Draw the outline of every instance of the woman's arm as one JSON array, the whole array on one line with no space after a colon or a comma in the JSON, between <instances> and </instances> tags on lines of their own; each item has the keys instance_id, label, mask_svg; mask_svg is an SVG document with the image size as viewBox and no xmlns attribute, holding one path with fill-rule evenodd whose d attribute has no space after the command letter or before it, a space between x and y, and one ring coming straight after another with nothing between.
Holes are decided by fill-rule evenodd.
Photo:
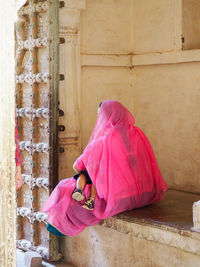
<instances>
[{"instance_id":1,"label":"woman's arm","mask_svg":"<svg viewBox=\"0 0 200 267\"><path fill-rule=\"evenodd\" d=\"M74 171L78 173L81 171L85 170L86 168L83 162L82 155L80 155L74 163L73 166Z\"/></svg>"},{"instance_id":2,"label":"woman's arm","mask_svg":"<svg viewBox=\"0 0 200 267\"><path fill-rule=\"evenodd\" d=\"M77 173L78 173L80 172L81 171L76 168L76 161L73 165L73 170Z\"/></svg>"}]
</instances>

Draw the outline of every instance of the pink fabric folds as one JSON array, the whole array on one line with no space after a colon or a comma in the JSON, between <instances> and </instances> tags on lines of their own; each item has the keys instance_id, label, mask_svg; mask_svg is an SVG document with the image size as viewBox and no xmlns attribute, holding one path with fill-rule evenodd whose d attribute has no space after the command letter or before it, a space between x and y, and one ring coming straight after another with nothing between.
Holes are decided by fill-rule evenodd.
<instances>
[{"instance_id":1,"label":"pink fabric folds","mask_svg":"<svg viewBox=\"0 0 200 267\"><path fill-rule=\"evenodd\" d=\"M96 123L89 142L82 154L76 161L75 165L78 170L87 170L90 177L97 190L97 195L95 201L95 207L94 211L89 211L81 207L82 204L72 199L71 195L75 187L76 181L72 178L65 179L60 182L54 190L42 208L43 211L48 213L48 222L54 226L62 233L73 236L81 232L87 226L96 224L101 220L112 216L118 213L151 204L153 202L162 200L164 193L167 189L167 185L160 172L151 146L146 136L138 127L134 126L135 120L131 113L122 105L118 101L103 101ZM90 191L90 185L86 185L84 192L85 198L88 198Z\"/></svg>"}]
</instances>

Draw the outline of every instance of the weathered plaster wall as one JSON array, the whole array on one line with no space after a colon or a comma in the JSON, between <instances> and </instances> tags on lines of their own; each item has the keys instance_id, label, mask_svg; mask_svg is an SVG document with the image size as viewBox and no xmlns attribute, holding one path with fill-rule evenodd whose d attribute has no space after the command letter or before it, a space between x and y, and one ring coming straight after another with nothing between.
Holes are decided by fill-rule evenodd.
<instances>
[{"instance_id":1,"label":"weathered plaster wall","mask_svg":"<svg viewBox=\"0 0 200 267\"><path fill-rule=\"evenodd\" d=\"M189 253L181 249L181 245L183 248L188 241L189 244L190 240L183 242L177 239L180 246L179 248L168 245L171 239L171 233L169 232L161 233L162 238L167 241L165 245L158 242L146 240L141 237L143 233L149 237L151 233L151 229L147 226L142 229L142 234L138 234L138 237L134 236L134 226L133 228L133 232L127 233L123 233L112 229L99 226L94 227L89 227L82 233L75 237L64 238L62 245L66 247L67 249L63 251L68 262L72 262L75 266L82 267L123 267L133 266L136 267L164 267L168 266L173 267L180 266L191 267L189 266L195 267L199 266L199 255L195 255L191 252ZM125 223L122 221L121 227L125 227Z\"/></svg>"},{"instance_id":2,"label":"weathered plaster wall","mask_svg":"<svg viewBox=\"0 0 200 267\"><path fill-rule=\"evenodd\" d=\"M87 144L90 135L94 126L97 114L97 109L99 104L102 100L111 99L119 100L122 103L129 109L133 110L133 102L134 100L132 96L133 85L133 81L132 77L133 71L128 68L122 67L88 67L83 67L82 70L82 118L81 122L82 136L82 145L84 148Z\"/></svg>"},{"instance_id":3,"label":"weathered plaster wall","mask_svg":"<svg viewBox=\"0 0 200 267\"><path fill-rule=\"evenodd\" d=\"M200 26L199 28L200 22L200 1L198 0L193 0L187 1L189 0L183 0L183 13L182 17L183 21L183 33L185 41L184 44L184 49L199 49L200 47Z\"/></svg>"},{"instance_id":4,"label":"weathered plaster wall","mask_svg":"<svg viewBox=\"0 0 200 267\"><path fill-rule=\"evenodd\" d=\"M115 99L120 101L129 108L132 108L133 104L133 98L130 97L132 93L133 86L132 81L132 71L129 67L122 64L121 59L125 55L133 53L133 0L120 0L116 1L112 0L86 0L86 8L81 14L81 43L80 43L82 58L85 57L86 64L82 59L81 82L81 86L82 102L81 119L82 149L86 145L95 122L97 113L96 112L100 101L107 99ZM114 62L106 64L107 58L109 61L109 56L114 56ZM91 59L91 65L89 62L92 55L97 56L94 63Z\"/></svg>"},{"instance_id":5,"label":"weathered plaster wall","mask_svg":"<svg viewBox=\"0 0 200 267\"><path fill-rule=\"evenodd\" d=\"M84 54L127 54L133 52L133 48L132 44L133 40L132 22L133 16L133 7L132 9L133 1L131 0L99 0L86 0L86 10L82 12L81 17L81 52Z\"/></svg>"},{"instance_id":6,"label":"weathered plaster wall","mask_svg":"<svg viewBox=\"0 0 200 267\"><path fill-rule=\"evenodd\" d=\"M185 5L181 0L175 1L154 0L146 1L134 0L130 1L112 0L107 1L87 0L85 10L81 12L81 50L82 58L81 81L81 119L82 149L87 143L96 118L96 110L99 102L105 99L115 99L120 101L130 109L136 118L136 124L144 130L151 142L164 177L170 187L191 191L200 192L200 184L199 180L200 167L199 163L200 153L198 146L200 139L199 135L200 129L198 122L200 113L199 106L200 102L199 73L200 63L185 63L185 61L193 61L196 57L190 58L190 54L181 54L182 48L182 43L181 39L183 26L182 21ZM189 20L189 14L184 20ZM196 10L193 17L197 17ZM180 57L182 64L174 64L180 62ZM159 57L165 59L160 61ZM163 65L166 61L168 64Z\"/></svg>"},{"instance_id":7,"label":"weathered plaster wall","mask_svg":"<svg viewBox=\"0 0 200 267\"><path fill-rule=\"evenodd\" d=\"M133 15L131 20L133 21L133 44L134 42L133 50L134 54L139 54L151 52L171 51L174 47L174 42L175 26L174 28L175 20L175 0L169 0L167 1L163 0L152 0L148 1L144 0L133 0Z\"/></svg>"},{"instance_id":8,"label":"weathered plaster wall","mask_svg":"<svg viewBox=\"0 0 200 267\"><path fill-rule=\"evenodd\" d=\"M199 126L200 111L199 107L200 103L200 77L199 75L200 63L188 63L186 64L158 65L154 66L136 67L135 72L135 82L132 94L134 101L134 113L137 119L137 123L144 131L150 139L156 154L162 172L169 186L189 191L200 191L200 168L199 164L200 154L199 144L200 138L200 124Z\"/></svg>"}]
</instances>

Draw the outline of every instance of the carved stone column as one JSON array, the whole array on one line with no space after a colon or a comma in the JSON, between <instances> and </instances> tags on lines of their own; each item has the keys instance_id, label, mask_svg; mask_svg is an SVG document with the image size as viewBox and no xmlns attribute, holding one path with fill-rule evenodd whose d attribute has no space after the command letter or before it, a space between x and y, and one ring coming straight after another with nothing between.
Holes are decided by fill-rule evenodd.
<instances>
[{"instance_id":1,"label":"carved stone column","mask_svg":"<svg viewBox=\"0 0 200 267\"><path fill-rule=\"evenodd\" d=\"M65 130L59 133L59 140L60 146L64 148L64 153L60 154L59 167L59 177L60 179L71 176L73 172L72 167L74 160L81 154L81 134L80 130L81 94L80 82L81 76L80 49L80 11L85 8L85 0L78 0L76 1L68 1L65 7L61 8L59 16L60 17L59 26L59 36L64 43L60 45L59 73L63 74L64 81L60 81L59 89L60 105L60 109L64 111L64 116L60 117L60 125L65 125Z\"/></svg>"}]
</instances>

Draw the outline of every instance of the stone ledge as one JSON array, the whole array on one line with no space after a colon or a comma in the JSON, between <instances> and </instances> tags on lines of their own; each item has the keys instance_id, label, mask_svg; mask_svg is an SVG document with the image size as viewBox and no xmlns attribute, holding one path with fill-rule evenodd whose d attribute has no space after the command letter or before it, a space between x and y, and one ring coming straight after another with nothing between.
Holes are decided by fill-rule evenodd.
<instances>
[{"instance_id":1,"label":"stone ledge","mask_svg":"<svg viewBox=\"0 0 200 267\"><path fill-rule=\"evenodd\" d=\"M112 218L102 221L101 225L115 230L122 233L131 234L135 237L163 244L169 246L177 248L196 255L200 255L200 233L193 230L192 217L192 203L199 199L200 195L181 192L169 189L163 202L157 203L144 208L126 212L112 217Z\"/></svg>"},{"instance_id":2,"label":"stone ledge","mask_svg":"<svg viewBox=\"0 0 200 267\"><path fill-rule=\"evenodd\" d=\"M199 62L200 60L200 49L196 49L192 50L184 50L168 52L158 53L153 53L141 55L133 55L132 58L132 65L135 66L149 65L168 64L175 64L182 63L195 62Z\"/></svg>"},{"instance_id":3,"label":"stone ledge","mask_svg":"<svg viewBox=\"0 0 200 267\"><path fill-rule=\"evenodd\" d=\"M84 66L91 66L114 67L129 67L131 68L135 66L157 65L164 64L174 64L194 62L200 62L200 49L196 49L194 50L185 50L165 52L154 53L133 55L129 54L112 55L107 55L101 54L103 55L83 54L81 56L81 65Z\"/></svg>"},{"instance_id":4,"label":"stone ledge","mask_svg":"<svg viewBox=\"0 0 200 267\"><path fill-rule=\"evenodd\" d=\"M131 67L132 65L131 61L132 57L131 55L94 55L90 55L82 54L81 57L81 65L84 66L93 66L112 67Z\"/></svg>"}]
</instances>

